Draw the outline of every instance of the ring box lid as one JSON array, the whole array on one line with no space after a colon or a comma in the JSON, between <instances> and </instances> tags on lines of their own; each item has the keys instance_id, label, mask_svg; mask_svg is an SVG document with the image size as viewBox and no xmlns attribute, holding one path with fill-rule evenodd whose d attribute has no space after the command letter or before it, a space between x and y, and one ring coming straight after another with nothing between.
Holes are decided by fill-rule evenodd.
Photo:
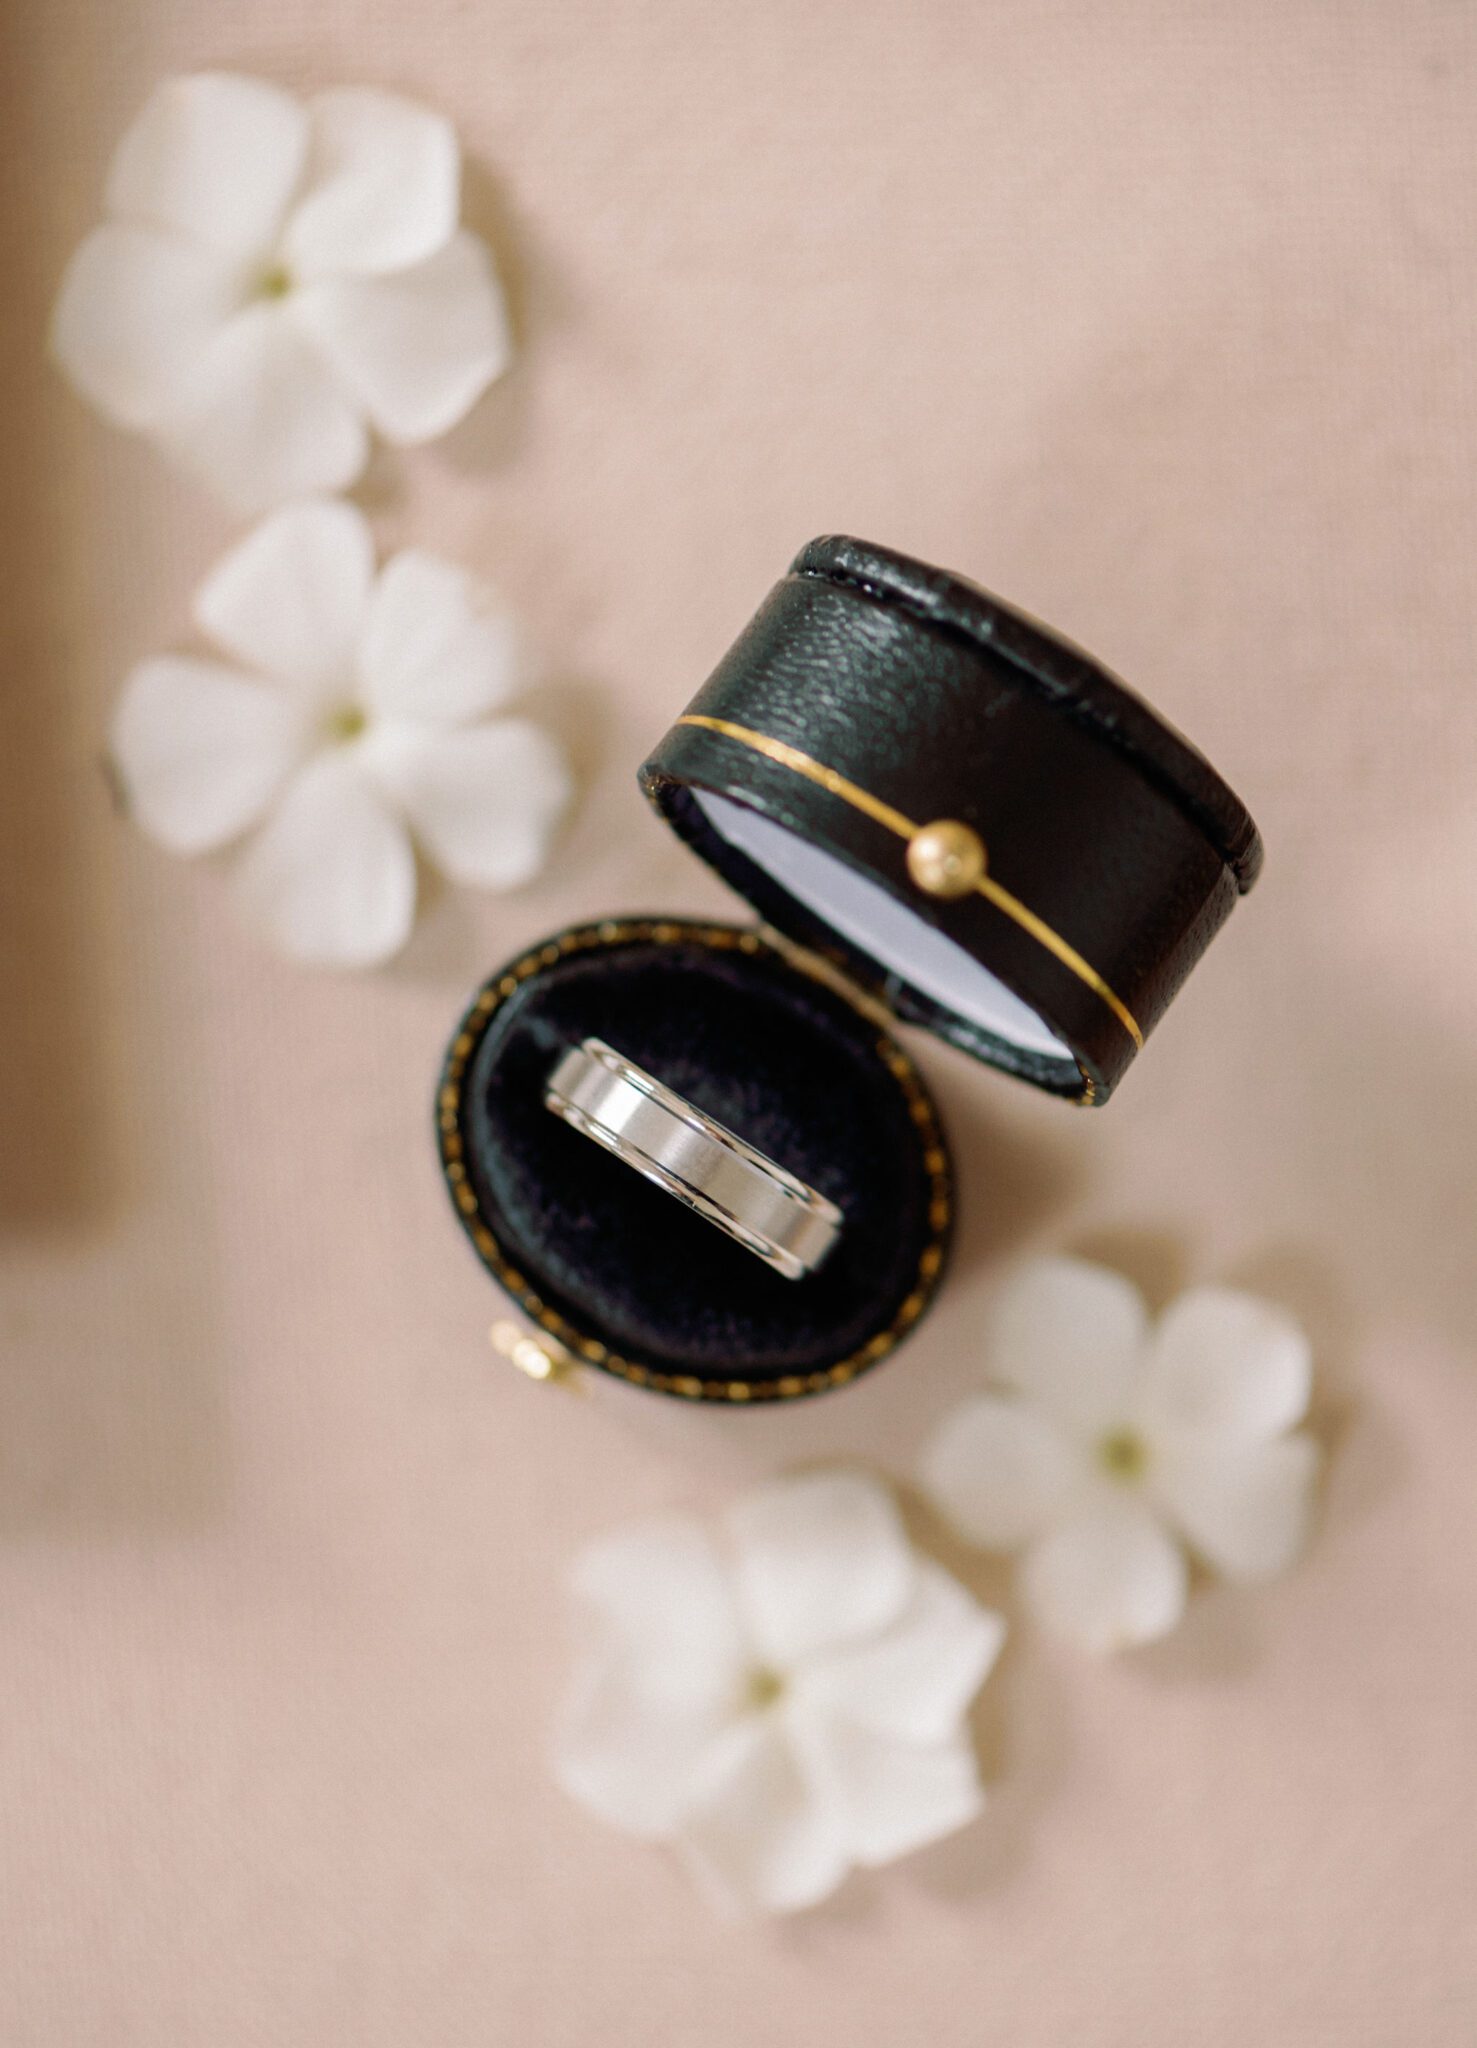
<instances>
[{"instance_id":1,"label":"ring box lid","mask_svg":"<svg viewBox=\"0 0 1477 2048\"><path fill-rule=\"evenodd\" d=\"M643 789L665 819L784 936L834 963L902 1020L921 1025L986 1062L1084 1103L1104 1102L1262 862L1261 840L1246 807L1195 748L1091 657L960 577L859 540L829 536L808 545L640 771Z\"/></svg>"}]
</instances>

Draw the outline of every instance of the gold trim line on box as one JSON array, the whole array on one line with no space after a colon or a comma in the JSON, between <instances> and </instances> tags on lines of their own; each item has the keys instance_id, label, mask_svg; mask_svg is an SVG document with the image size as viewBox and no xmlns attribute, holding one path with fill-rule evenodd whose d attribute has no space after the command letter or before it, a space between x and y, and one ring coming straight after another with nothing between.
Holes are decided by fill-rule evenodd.
<instances>
[{"instance_id":1,"label":"gold trim line on box","mask_svg":"<svg viewBox=\"0 0 1477 2048\"><path fill-rule=\"evenodd\" d=\"M809 780L910 844L925 828L836 771L785 742L730 721L689 713L679 718L677 724L708 730L742 744ZM1071 944L985 870L973 888L1047 950L1105 1003L1140 1050L1145 1042L1141 1026L1118 995Z\"/></svg>"}]
</instances>

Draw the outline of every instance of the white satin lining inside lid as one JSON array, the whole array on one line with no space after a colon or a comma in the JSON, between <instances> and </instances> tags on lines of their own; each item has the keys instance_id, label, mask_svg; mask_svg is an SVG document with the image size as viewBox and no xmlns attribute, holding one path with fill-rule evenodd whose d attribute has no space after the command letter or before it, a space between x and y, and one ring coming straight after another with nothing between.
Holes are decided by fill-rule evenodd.
<instances>
[{"instance_id":1,"label":"white satin lining inside lid","mask_svg":"<svg viewBox=\"0 0 1477 2048\"><path fill-rule=\"evenodd\" d=\"M692 796L716 832L835 930L918 991L1022 1052L1061 1060L1072 1076L1079 1070L1068 1049L1036 1013L967 952L854 869L761 814L722 796L693 790Z\"/></svg>"}]
</instances>

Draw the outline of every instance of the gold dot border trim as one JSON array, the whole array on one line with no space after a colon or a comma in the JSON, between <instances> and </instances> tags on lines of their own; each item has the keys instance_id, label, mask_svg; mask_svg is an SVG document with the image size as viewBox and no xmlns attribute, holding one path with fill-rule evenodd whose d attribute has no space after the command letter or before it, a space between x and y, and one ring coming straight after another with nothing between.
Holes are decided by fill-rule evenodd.
<instances>
[{"instance_id":1,"label":"gold dot border trim","mask_svg":"<svg viewBox=\"0 0 1477 2048\"><path fill-rule=\"evenodd\" d=\"M467 1070L495 1014L527 979L572 953L616 945L693 943L719 950L772 955L797 972L811 973L803 956L781 953L752 930L680 920L610 920L574 929L530 951L488 980L473 999L449 1048L437 1095L438 1144L443 1172L457 1213L482 1262L534 1323L564 1348L575 1362L587 1363L641 1388L693 1401L739 1405L779 1401L821 1393L850 1382L886 1358L919 1321L932 1300L942 1272L953 1212L950 1166L931 1096L910 1056L886 1032L876 1032L875 1049L901 1089L920 1138L929 1185L929 1239L920 1256L914 1283L889 1325L847 1358L821 1370L757 1381L712 1379L660 1371L621 1356L547 1304L509 1260L483 1217L465 1165L462 1120ZM810 976L847 1001L871 1025L866 1010L819 973Z\"/></svg>"},{"instance_id":2,"label":"gold dot border trim","mask_svg":"<svg viewBox=\"0 0 1477 2048\"><path fill-rule=\"evenodd\" d=\"M731 721L690 713L679 718L678 725L704 729L742 744L809 780L908 842L922 826L836 771L789 744ZM1132 1013L1106 981L1072 945L986 871L975 890L1038 942L1103 1001L1139 1049L1144 1045L1144 1033Z\"/></svg>"}]
</instances>

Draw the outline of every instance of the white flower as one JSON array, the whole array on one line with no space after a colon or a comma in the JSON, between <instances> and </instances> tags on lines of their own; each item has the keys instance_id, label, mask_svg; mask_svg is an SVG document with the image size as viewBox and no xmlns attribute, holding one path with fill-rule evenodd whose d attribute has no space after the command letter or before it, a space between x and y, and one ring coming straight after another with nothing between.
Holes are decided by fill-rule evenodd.
<instances>
[{"instance_id":1,"label":"white flower","mask_svg":"<svg viewBox=\"0 0 1477 2048\"><path fill-rule=\"evenodd\" d=\"M1156 1639L1176 1626L1185 1605L1188 1573L1179 1538L1228 1579L1249 1582L1276 1575L1294 1560L1306 1540L1318 1463L1317 1446L1306 1433L1288 1434L1306 1416L1311 1386L1310 1350L1300 1328L1278 1308L1239 1292L1206 1287L1181 1295L1151 1329L1143 1299L1122 1275L1082 1261L1051 1257L1028 1264L996 1299L984 1335L984 1357L996 1391L973 1397L945 1420L924 1455L921 1482L962 1537L988 1550L1020 1552L1019 1585L1026 1607L1048 1629L1098 1651Z\"/></svg>"},{"instance_id":2,"label":"white flower","mask_svg":"<svg viewBox=\"0 0 1477 2048\"><path fill-rule=\"evenodd\" d=\"M408 446L437 437L457 422L508 362L506 309L484 244L459 228L460 158L454 129L433 111L381 90L335 89L304 103L266 82L227 74L198 74L162 82L117 148L106 184L106 221L81 244L66 273L55 314L52 348L64 369L98 408L121 425L152 436L242 512L351 485L368 459L368 421L387 441Z\"/></svg>"},{"instance_id":3,"label":"white flower","mask_svg":"<svg viewBox=\"0 0 1477 2048\"><path fill-rule=\"evenodd\" d=\"M734 1506L721 1543L690 1517L671 1516L598 1541L577 1563L573 1582L590 1635L556 1744L556 1772L565 1790L616 1826L645 1838L672 1842L724 1908L790 1912L829 1895L852 1865L879 1865L951 1832L975 1816L983 1801L965 1713L999 1651L1004 1626L938 1566L915 1556L887 1489L860 1474L834 1473L779 1480Z\"/></svg>"},{"instance_id":4,"label":"white flower","mask_svg":"<svg viewBox=\"0 0 1477 2048\"><path fill-rule=\"evenodd\" d=\"M537 873L570 793L570 777L558 743L526 719L486 717L513 696L519 681L513 626L486 591L450 564L414 549L395 555L376 578L372 535L362 513L341 501L311 501L271 515L221 560L195 597L195 621L228 659L168 655L141 662L125 684L113 727L113 754L131 812L148 835L180 855L220 848L256 827L234 873L237 896L251 921L296 958L337 965L367 965L392 955L410 934L416 902L415 840L452 880L493 889L515 888Z\"/></svg>"}]
</instances>

